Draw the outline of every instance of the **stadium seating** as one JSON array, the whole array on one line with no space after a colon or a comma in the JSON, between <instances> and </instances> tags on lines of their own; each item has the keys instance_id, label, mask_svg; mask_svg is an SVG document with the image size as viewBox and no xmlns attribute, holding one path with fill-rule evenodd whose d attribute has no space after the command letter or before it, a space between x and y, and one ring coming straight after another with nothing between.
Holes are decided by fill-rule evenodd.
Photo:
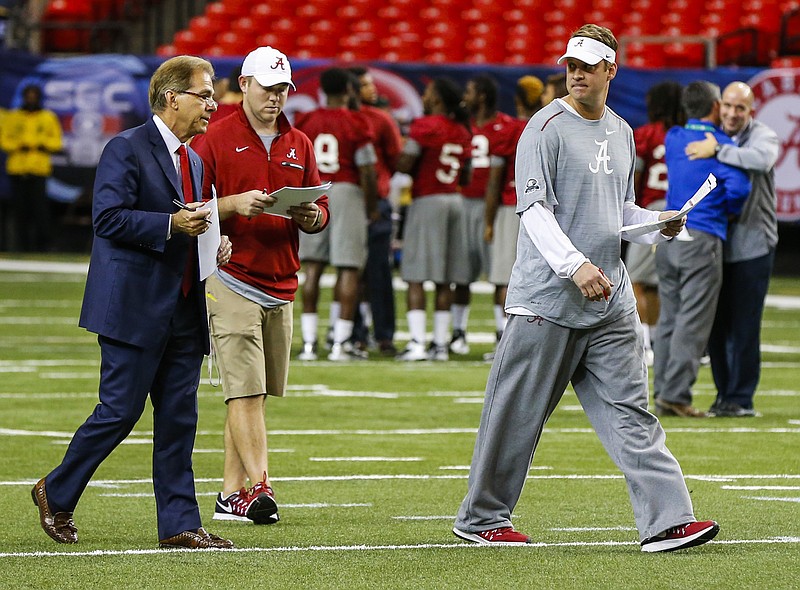
<instances>
[{"instance_id":1,"label":"stadium seating","mask_svg":"<svg viewBox=\"0 0 800 590\"><path fill-rule=\"evenodd\" d=\"M571 32L585 22L596 22L612 29L618 38L626 38L628 65L653 68L675 63L685 67L704 66L703 46L680 38L689 35L722 35L750 27L776 45L782 14L800 6L800 0L537 0L385 0L377 4L369 0L309 0L295 5L261 0L217 0L206 4L204 14L189 21L185 29L176 33L172 42L156 50L162 56L174 51L218 55L239 55L245 47L252 47L256 39L267 39L284 52L301 57L363 60L367 59L519 64L524 63L551 63L560 53ZM148 4L123 0L51 0L45 14L50 23L103 18L120 13L122 6ZM86 29L70 31L55 27L45 46L47 51L80 51L87 46ZM671 44L644 40L645 47L634 47L636 38L655 35L676 38Z\"/></svg>"}]
</instances>

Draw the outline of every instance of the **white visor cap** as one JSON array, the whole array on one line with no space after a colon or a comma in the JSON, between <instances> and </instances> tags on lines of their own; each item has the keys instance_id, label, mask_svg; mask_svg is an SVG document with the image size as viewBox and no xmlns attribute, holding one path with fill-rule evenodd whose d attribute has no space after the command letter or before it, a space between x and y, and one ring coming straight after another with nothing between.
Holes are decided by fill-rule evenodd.
<instances>
[{"instance_id":1,"label":"white visor cap","mask_svg":"<svg viewBox=\"0 0 800 590\"><path fill-rule=\"evenodd\" d=\"M557 63L561 63L568 58L574 58L583 62L589 65L595 65L603 59L611 63L615 63L616 52L602 42L586 37L573 37L568 41L566 53L558 59Z\"/></svg>"}]
</instances>

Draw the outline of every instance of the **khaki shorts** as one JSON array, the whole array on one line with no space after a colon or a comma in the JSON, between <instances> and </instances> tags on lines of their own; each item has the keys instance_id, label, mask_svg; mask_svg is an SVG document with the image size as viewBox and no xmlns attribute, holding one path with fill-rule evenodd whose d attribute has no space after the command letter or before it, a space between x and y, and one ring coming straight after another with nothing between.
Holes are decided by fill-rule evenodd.
<instances>
[{"instance_id":1,"label":"khaki shorts","mask_svg":"<svg viewBox=\"0 0 800 590\"><path fill-rule=\"evenodd\" d=\"M270 309L261 306L230 290L213 275L206 281L207 302L213 350L220 372L225 400L261 395L283 396L287 385L290 351L293 329L293 302Z\"/></svg>"}]
</instances>

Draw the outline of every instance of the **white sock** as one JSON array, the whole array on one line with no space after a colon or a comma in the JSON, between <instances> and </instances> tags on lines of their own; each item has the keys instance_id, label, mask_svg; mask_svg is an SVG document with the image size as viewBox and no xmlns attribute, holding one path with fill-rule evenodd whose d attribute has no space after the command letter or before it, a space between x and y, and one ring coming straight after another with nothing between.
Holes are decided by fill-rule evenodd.
<instances>
[{"instance_id":1,"label":"white sock","mask_svg":"<svg viewBox=\"0 0 800 590\"><path fill-rule=\"evenodd\" d=\"M318 323L318 313L301 313L301 330L302 338L304 343L315 343L317 339Z\"/></svg>"},{"instance_id":2,"label":"white sock","mask_svg":"<svg viewBox=\"0 0 800 590\"><path fill-rule=\"evenodd\" d=\"M361 302L359 305L359 309L364 327L368 330L372 327L373 321L371 307L368 302Z\"/></svg>"},{"instance_id":3,"label":"white sock","mask_svg":"<svg viewBox=\"0 0 800 590\"><path fill-rule=\"evenodd\" d=\"M651 348L651 337L650 326L646 324L642 324L643 333L644 347L646 350Z\"/></svg>"},{"instance_id":4,"label":"white sock","mask_svg":"<svg viewBox=\"0 0 800 590\"><path fill-rule=\"evenodd\" d=\"M447 311L440 311L436 310L434 314L433 341L437 346L445 346L449 343L451 312Z\"/></svg>"},{"instance_id":5,"label":"white sock","mask_svg":"<svg viewBox=\"0 0 800 590\"><path fill-rule=\"evenodd\" d=\"M648 325L644 326L648 329L648 332L645 332L645 336L649 338L649 340L646 339L646 347L651 347L653 342L656 337L656 329L657 325Z\"/></svg>"},{"instance_id":6,"label":"white sock","mask_svg":"<svg viewBox=\"0 0 800 590\"><path fill-rule=\"evenodd\" d=\"M416 341L419 343L424 343L426 335L426 314L425 310L409 310L407 313L407 318L411 339Z\"/></svg>"},{"instance_id":7,"label":"white sock","mask_svg":"<svg viewBox=\"0 0 800 590\"><path fill-rule=\"evenodd\" d=\"M496 329L496 331L502 333L505 329L507 322L507 317L505 313L502 305L494 305L494 314Z\"/></svg>"},{"instance_id":8,"label":"white sock","mask_svg":"<svg viewBox=\"0 0 800 590\"><path fill-rule=\"evenodd\" d=\"M452 304L450 311L452 315L452 320L453 330L459 330L466 331L469 313L469 305L457 304Z\"/></svg>"},{"instance_id":9,"label":"white sock","mask_svg":"<svg viewBox=\"0 0 800 590\"><path fill-rule=\"evenodd\" d=\"M329 312L329 328L333 328L336 324L336 320L339 319L341 312L341 304L335 300L330 303Z\"/></svg>"},{"instance_id":10,"label":"white sock","mask_svg":"<svg viewBox=\"0 0 800 590\"><path fill-rule=\"evenodd\" d=\"M343 343L349 339L352 334L354 322L352 321L339 318L336 321L334 325L334 343Z\"/></svg>"}]
</instances>

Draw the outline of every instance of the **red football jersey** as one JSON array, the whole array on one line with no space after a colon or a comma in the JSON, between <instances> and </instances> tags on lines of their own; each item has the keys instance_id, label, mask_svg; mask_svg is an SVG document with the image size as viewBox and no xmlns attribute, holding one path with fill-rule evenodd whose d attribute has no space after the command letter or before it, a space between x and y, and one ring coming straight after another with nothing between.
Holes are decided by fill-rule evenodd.
<instances>
[{"instance_id":1,"label":"red football jersey","mask_svg":"<svg viewBox=\"0 0 800 590\"><path fill-rule=\"evenodd\" d=\"M389 192L390 179L395 170L396 163L402 148L402 137L397 124L390 114L382 109L362 104L360 111L370 121L374 135L374 144L378 160L376 165L378 196L385 199Z\"/></svg>"},{"instance_id":2,"label":"red football jersey","mask_svg":"<svg viewBox=\"0 0 800 590\"><path fill-rule=\"evenodd\" d=\"M410 126L409 137L420 146L421 152L418 157L412 174L413 180L412 194L414 198L423 197L427 195L454 193L459 191L458 182L463 168L470 157L471 143L471 134L465 126L443 115L429 115L413 120Z\"/></svg>"},{"instance_id":3,"label":"red football jersey","mask_svg":"<svg viewBox=\"0 0 800 590\"><path fill-rule=\"evenodd\" d=\"M664 160L665 151L664 142L666 130L662 122L653 122L641 126L634 130L634 138L637 158L642 160L644 164L639 185L636 189L636 201L639 206L644 207L657 200L666 198L666 192L668 187L667 176L667 167Z\"/></svg>"},{"instance_id":4,"label":"red football jersey","mask_svg":"<svg viewBox=\"0 0 800 590\"><path fill-rule=\"evenodd\" d=\"M296 115L295 126L306 134L313 144L319 172L322 181L360 183L359 169L355 162L356 151L374 142L371 124L363 114L346 109L322 107L313 111Z\"/></svg>"},{"instance_id":5,"label":"red football jersey","mask_svg":"<svg viewBox=\"0 0 800 590\"><path fill-rule=\"evenodd\" d=\"M471 143L472 173L471 183L461 189L464 196L470 198L484 198L490 174L491 156L498 156L507 158L509 154L507 146L510 136L514 136L514 153L519 135L517 131L517 119L505 113L499 112L491 120L479 127L473 123L473 135Z\"/></svg>"},{"instance_id":6,"label":"red football jersey","mask_svg":"<svg viewBox=\"0 0 800 590\"><path fill-rule=\"evenodd\" d=\"M514 119L507 127L507 132L504 134L503 141L498 143L497 151L497 155L505 158L506 165L501 194L501 205L516 206L515 169L515 161L518 142L521 135L527 124L528 120Z\"/></svg>"}]
</instances>

